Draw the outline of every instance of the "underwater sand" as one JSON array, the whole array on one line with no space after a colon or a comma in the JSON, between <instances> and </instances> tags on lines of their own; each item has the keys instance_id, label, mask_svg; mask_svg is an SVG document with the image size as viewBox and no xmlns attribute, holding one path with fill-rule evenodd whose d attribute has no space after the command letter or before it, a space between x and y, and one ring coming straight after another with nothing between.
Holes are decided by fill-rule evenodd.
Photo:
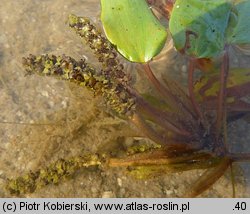
<instances>
[{"instance_id":1,"label":"underwater sand","mask_svg":"<svg viewBox=\"0 0 250 214\"><path fill-rule=\"evenodd\" d=\"M99 17L100 11L99 0L1 0L0 11L0 158L0 197L13 197L4 188L6 178L16 177L45 166L61 158L65 158L90 152L94 153L98 151L111 151L116 154L135 141L147 141L141 137L135 139L131 136L140 135L133 126L122 120L115 117L107 112L100 97L94 97L88 90L56 79L41 77L36 75L26 76L21 64L22 58L30 53L37 55L46 53L59 55L64 54L77 58L87 57L89 62L95 64L95 60L88 49L82 45L80 39L67 26L67 17L71 13L81 16L91 17L95 20ZM202 174L203 170L194 170L189 172L172 174L146 180L138 180L129 176L121 169L99 169L94 168L87 170L80 170L72 178L57 185L49 185L31 194L22 195L25 197L173 197L180 196L191 186L192 182ZM169 75L184 81L186 73L185 59L182 58L172 49L165 58L156 65L158 77L163 70ZM250 151L250 131L250 124L243 120L232 125L229 131L229 139L234 151ZM236 197L250 197L249 180L249 163L236 167L237 175ZM202 194L203 197L232 197L230 174L226 173L212 188ZM233 54L232 62L234 66L243 65L249 66L249 58ZM143 83L139 83L140 87L143 87Z\"/></svg>"}]
</instances>

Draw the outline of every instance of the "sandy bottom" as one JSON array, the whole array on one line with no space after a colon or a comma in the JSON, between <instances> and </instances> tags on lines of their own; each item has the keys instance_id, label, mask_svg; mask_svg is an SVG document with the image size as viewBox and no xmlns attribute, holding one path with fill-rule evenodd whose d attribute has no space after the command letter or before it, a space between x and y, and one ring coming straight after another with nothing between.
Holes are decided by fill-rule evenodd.
<instances>
[{"instance_id":1,"label":"sandy bottom","mask_svg":"<svg viewBox=\"0 0 250 214\"><path fill-rule=\"evenodd\" d=\"M66 54L76 58L86 57L92 63L96 63L88 48L82 45L78 37L67 27L67 17L71 13L81 16L92 17L95 21L100 12L99 0L44 0L40 1L32 0L1 0L0 15L0 197L12 197L4 188L6 178L15 177L45 166L61 158L65 158L90 152L94 153L98 151L112 151L117 154L126 147L137 141L145 141L144 137L132 138L140 135L133 126L124 121L113 116L107 112L100 98L94 97L88 90L51 78L42 78L36 75L26 76L21 64L22 57L31 53L36 55L45 53ZM57 185L50 185L30 194L23 195L23 197L177 197L182 195L188 188L192 188L192 182L202 174L203 170L194 170L190 172L171 174L146 180L138 180L127 175L123 169L93 169L78 171L72 178ZM185 60L177 55L172 49L168 54L156 67L159 71L163 71L184 81L186 73ZM232 125L229 131L229 138L234 150L240 151L249 151L249 122L241 121ZM249 167L247 163L236 167L236 197L250 197L249 180ZM214 186L202 194L203 197L232 197L230 174L226 173ZM248 65L249 58L233 54L232 61L234 65Z\"/></svg>"}]
</instances>

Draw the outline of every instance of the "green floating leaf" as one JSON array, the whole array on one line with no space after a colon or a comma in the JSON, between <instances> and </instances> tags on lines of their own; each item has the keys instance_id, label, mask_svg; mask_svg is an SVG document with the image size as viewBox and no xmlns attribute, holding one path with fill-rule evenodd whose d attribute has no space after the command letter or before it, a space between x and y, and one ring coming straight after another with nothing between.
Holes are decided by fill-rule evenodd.
<instances>
[{"instance_id":1,"label":"green floating leaf","mask_svg":"<svg viewBox=\"0 0 250 214\"><path fill-rule=\"evenodd\" d=\"M248 0L244 0L242 1L238 1L235 6L234 10L232 10L232 13L229 24L229 27L227 31L227 39L229 43L234 44L250 44L250 1Z\"/></svg>"},{"instance_id":2,"label":"green floating leaf","mask_svg":"<svg viewBox=\"0 0 250 214\"><path fill-rule=\"evenodd\" d=\"M197 58L210 58L219 55L223 49L225 44L225 32L228 25L228 21L230 16L231 4L228 0L177 0L174 5L171 15L169 24L169 28L173 38L175 46L178 50L183 51L187 54L193 56Z\"/></svg>"},{"instance_id":3,"label":"green floating leaf","mask_svg":"<svg viewBox=\"0 0 250 214\"><path fill-rule=\"evenodd\" d=\"M167 33L165 29L153 14L147 4L145 0L101 0L101 4L102 8L101 18L106 35L110 42L114 44L119 52L127 59L133 62L146 62L150 60L160 52L164 45L167 37Z\"/></svg>"}]
</instances>

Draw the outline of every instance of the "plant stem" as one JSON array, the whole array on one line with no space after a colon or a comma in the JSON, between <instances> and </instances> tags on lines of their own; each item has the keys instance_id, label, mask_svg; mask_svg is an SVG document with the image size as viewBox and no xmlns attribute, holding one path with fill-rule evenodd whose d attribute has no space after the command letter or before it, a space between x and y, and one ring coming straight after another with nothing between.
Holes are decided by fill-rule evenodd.
<instances>
[{"instance_id":1,"label":"plant stem","mask_svg":"<svg viewBox=\"0 0 250 214\"><path fill-rule=\"evenodd\" d=\"M150 139L159 144L165 147L170 147L174 149L195 149L193 144L190 145L180 141L174 141L174 142L170 140L165 136L163 136L159 133L157 132L149 125L147 123L142 117L139 113L134 113L136 114L133 114L131 118L130 118L133 123L134 124Z\"/></svg>"},{"instance_id":2,"label":"plant stem","mask_svg":"<svg viewBox=\"0 0 250 214\"><path fill-rule=\"evenodd\" d=\"M231 159L232 159L233 162L246 162L250 161L250 153L230 153L226 155Z\"/></svg>"},{"instance_id":3,"label":"plant stem","mask_svg":"<svg viewBox=\"0 0 250 214\"><path fill-rule=\"evenodd\" d=\"M177 126L174 121L177 119L177 115L175 116L173 115L174 113L169 114L169 112L167 112L155 107L145 100L136 90L131 88L131 87L127 85L125 86L127 91L136 98L136 100L138 111L142 111L143 112L155 123L168 131L171 131L182 136L189 137L191 136L191 133Z\"/></svg>"},{"instance_id":4,"label":"plant stem","mask_svg":"<svg viewBox=\"0 0 250 214\"><path fill-rule=\"evenodd\" d=\"M224 174L228 167L232 162L231 159L230 159L226 157L215 167L206 171L203 174L196 182L188 192L184 197L192 198L197 196L206 190L211 186Z\"/></svg>"},{"instance_id":5,"label":"plant stem","mask_svg":"<svg viewBox=\"0 0 250 214\"><path fill-rule=\"evenodd\" d=\"M163 87L163 86L155 76L152 71L148 63L144 64L143 65L144 69L146 74L148 78L153 84L158 91L159 91L162 96L169 98L172 100L172 95L167 91L165 87Z\"/></svg>"},{"instance_id":6,"label":"plant stem","mask_svg":"<svg viewBox=\"0 0 250 214\"><path fill-rule=\"evenodd\" d=\"M233 166L231 162L230 166L231 178L232 185L233 197L234 199L236 197L235 182L235 175L233 170Z\"/></svg>"},{"instance_id":7,"label":"plant stem","mask_svg":"<svg viewBox=\"0 0 250 214\"><path fill-rule=\"evenodd\" d=\"M179 99L176 97L168 90L163 86L155 76L150 67L148 63L147 63L143 65L145 72L148 78L152 83L161 95L166 99L167 103L169 103L169 106L175 110L176 108L180 107L180 103L181 104L182 110L186 112L182 112L182 114L187 113L188 113L188 115L194 116L192 111L189 110L187 106L183 103L181 99Z\"/></svg>"},{"instance_id":8,"label":"plant stem","mask_svg":"<svg viewBox=\"0 0 250 214\"><path fill-rule=\"evenodd\" d=\"M216 124L216 139L218 145L219 134L220 135L223 124L224 119L225 115L226 107L226 92L227 80L229 69L229 58L228 51L228 47L226 44L225 48L225 52L223 57L223 61L221 66L220 79L220 89L218 99L217 113Z\"/></svg>"},{"instance_id":9,"label":"plant stem","mask_svg":"<svg viewBox=\"0 0 250 214\"><path fill-rule=\"evenodd\" d=\"M136 98L138 106L137 106L139 111L145 112L145 113L153 122L162 127L167 131L171 131L179 135L187 137L189 137L192 135L189 132L176 126L175 124L171 122L171 115L166 112L154 107L154 106L151 105L139 95L137 95Z\"/></svg>"},{"instance_id":10,"label":"plant stem","mask_svg":"<svg viewBox=\"0 0 250 214\"><path fill-rule=\"evenodd\" d=\"M188 86L189 94L191 101L192 104L196 113L202 122L203 120L204 122L204 118L202 113L197 102L196 101L194 91L194 89L193 82L194 84L193 77L195 69L195 61L194 59L190 59L188 67Z\"/></svg>"},{"instance_id":11,"label":"plant stem","mask_svg":"<svg viewBox=\"0 0 250 214\"><path fill-rule=\"evenodd\" d=\"M182 166L187 166L187 168L192 165L195 166L199 166L202 168L212 167L216 165L217 165L217 161L212 159L210 155L205 153L194 153L194 152L182 154L178 153L177 157L176 155L172 157L167 155L166 153L162 154L155 150L156 154L154 154L154 150L150 152L145 154L143 153L132 156L125 158L119 159L121 158L110 158L108 161L108 165L111 167L118 167L139 166L150 166L155 165L153 166L162 165L166 165L166 167L170 167L178 164Z\"/></svg>"}]
</instances>

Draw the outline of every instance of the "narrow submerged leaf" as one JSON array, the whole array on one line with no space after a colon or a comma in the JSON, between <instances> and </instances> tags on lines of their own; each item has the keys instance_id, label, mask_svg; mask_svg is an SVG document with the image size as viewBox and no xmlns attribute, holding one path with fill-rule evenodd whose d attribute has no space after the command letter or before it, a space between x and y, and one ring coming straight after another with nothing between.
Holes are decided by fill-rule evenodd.
<instances>
[{"instance_id":1,"label":"narrow submerged leaf","mask_svg":"<svg viewBox=\"0 0 250 214\"><path fill-rule=\"evenodd\" d=\"M250 95L249 87L250 89L250 69L231 69L228 77L227 88L227 103L232 105L237 104L240 99L246 96ZM220 80L219 74L218 72L214 72L203 76L200 80L201 81L196 82L194 89L197 98L200 102L213 101L217 102L218 95L220 87L219 78Z\"/></svg>"},{"instance_id":2,"label":"narrow submerged leaf","mask_svg":"<svg viewBox=\"0 0 250 214\"><path fill-rule=\"evenodd\" d=\"M229 28L227 32L228 42L231 44L250 44L250 0L243 0L237 2L233 11L232 12L231 18L229 24Z\"/></svg>"},{"instance_id":3,"label":"narrow submerged leaf","mask_svg":"<svg viewBox=\"0 0 250 214\"><path fill-rule=\"evenodd\" d=\"M223 49L225 44L225 32L228 25L229 15L230 17L231 3L227 0L177 0L174 5L171 15L169 24L169 28L173 38L175 46L177 50L182 51L189 55L193 56L197 58L210 58L219 55Z\"/></svg>"},{"instance_id":4,"label":"narrow submerged leaf","mask_svg":"<svg viewBox=\"0 0 250 214\"><path fill-rule=\"evenodd\" d=\"M101 16L102 23L107 37L111 43L112 43L116 46L118 51L127 59L133 62L146 62L150 60L160 52L164 45L167 37L167 33L165 29L157 19L152 12L145 0L101 0L102 11Z\"/></svg>"}]
</instances>

